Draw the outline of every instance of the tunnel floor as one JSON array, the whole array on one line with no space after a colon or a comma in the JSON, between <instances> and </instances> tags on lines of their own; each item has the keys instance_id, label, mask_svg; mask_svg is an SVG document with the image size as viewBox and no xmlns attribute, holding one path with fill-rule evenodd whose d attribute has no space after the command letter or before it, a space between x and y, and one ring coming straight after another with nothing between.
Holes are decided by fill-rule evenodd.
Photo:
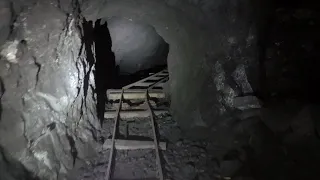
<instances>
[{"instance_id":1,"label":"tunnel floor","mask_svg":"<svg viewBox=\"0 0 320 180\"><path fill-rule=\"evenodd\" d=\"M161 151L164 174L167 179L184 180L192 180L197 177L201 179L211 179L217 175L213 172L211 168L218 168L214 156L215 152L224 150L222 149L217 150L214 144L207 141L195 141L186 139L176 123L171 116L165 115L167 116L162 116L157 119L158 129L160 136L159 140L168 142L167 150ZM123 151L117 151L116 157L117 157L115 166L114 179L150 179L156 177L156 163L154 150L149 150L146 154L146 150ZM77 178L85 180L97 179L105 179L105 175L108 164L107 160L109 156L109 150L99 152L99 156L92 161L90 166L83 167ZM130 130L134 136L152 136L151 127L149 119L140 119L135 123L129 123ZM106 120L104 126L108 128L103 130L104 137L109 138L112 131L113 125L113 120ZM125 123L119 123L120 134L124 133L125 129ZM145 133L141 133L141 129L143 129ZM203 173L205 172L211 172L213 173Z\"/></svg>"}]
</instances>

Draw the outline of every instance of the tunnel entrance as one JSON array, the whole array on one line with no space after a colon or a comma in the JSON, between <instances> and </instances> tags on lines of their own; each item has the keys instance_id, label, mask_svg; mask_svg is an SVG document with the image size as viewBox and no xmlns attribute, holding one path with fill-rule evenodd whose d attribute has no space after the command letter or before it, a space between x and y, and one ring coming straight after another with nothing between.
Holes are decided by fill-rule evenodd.
<instances>
[{"instance_id":1,"label":"tunnel entrance","mask_svg":"<svg viewBox=\"0 0 320 180\"><path fill-rule=\"evenodd\" d=\"M108 100L105 93L110 89L120 89L125 86L145 78L162 70L167 68L167 60L169 49L169 44L165 42L163 38L157 33L154 27L142 22L133 22L132 20L128 19L114 17L109 19L99 19L94 23L90 21L88 23L84 18L83 26L84 30L83 39L85 45L87 60L94 73L97 99L97 111L99 120L102 124L104 118L105 104ZM90 77L88 73L85 78L87 83ZM94 48L91 47L94 43Z\"/></svg>"},{"instance_id":2,"label":"tunnel entrance","mask_svg":"<svg viewBox=\"0 0 320 180\"><path fill-rule=\"evenodd\" d=\"M157 33L154 27L150 25L143 22L136 22L130 19L121 18L117 17L114 17L107 20L110 34L112 42L112 52L114 52L116 65L116 77L114 82L111 88L115 89L119 89L126 85L147 77L154 73L156 73L166 68L167 64L167 59L169 51L169 44L165 42L163 38Z\"/></svg>"}]
</instances>

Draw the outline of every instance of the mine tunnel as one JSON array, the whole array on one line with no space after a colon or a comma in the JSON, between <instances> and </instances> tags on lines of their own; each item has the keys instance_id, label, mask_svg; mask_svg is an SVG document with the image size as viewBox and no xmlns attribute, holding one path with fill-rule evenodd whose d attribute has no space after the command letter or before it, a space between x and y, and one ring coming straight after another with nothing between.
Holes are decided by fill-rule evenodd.
<instances>
[{"instance_id":1,"label":"mine tunnel","mask_svg":"<svg viewBox=\"0 0 320 180\"><path fill-rule=\"evenodd\" d=\"M263 180L278 179L284 180L319 179L320 151L319 100L319 68L320 21L319 6L312 0L301 1L235 0L57 0L0 0L0 180L66 180L119 179L222 180Z\"/></svg>"}]
</instances>

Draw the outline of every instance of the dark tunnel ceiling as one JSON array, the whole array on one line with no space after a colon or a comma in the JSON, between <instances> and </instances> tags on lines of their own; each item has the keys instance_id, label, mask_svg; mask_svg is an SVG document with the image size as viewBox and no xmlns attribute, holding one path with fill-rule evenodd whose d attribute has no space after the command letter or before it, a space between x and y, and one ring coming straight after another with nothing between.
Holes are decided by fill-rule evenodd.
<instances>
[{"instance_id":1,"label":"dark tunnel ceiling","mask_svg":"<svg viewBox=\"0 0 320 180\"><path fill-rule=\"evenodd\" d=\"M169 46L159 34L158 34L153 26L146 24L142 22L135 22L129 19L114 17L108 20L107 20L110 33L112 40L112 50L115 54L116 60L117 65L119 65L121 75L122 74L131 74L141 70L149 69L155 66L167 64L167 59L169 48Z\"/></svg>"}]
</instances>

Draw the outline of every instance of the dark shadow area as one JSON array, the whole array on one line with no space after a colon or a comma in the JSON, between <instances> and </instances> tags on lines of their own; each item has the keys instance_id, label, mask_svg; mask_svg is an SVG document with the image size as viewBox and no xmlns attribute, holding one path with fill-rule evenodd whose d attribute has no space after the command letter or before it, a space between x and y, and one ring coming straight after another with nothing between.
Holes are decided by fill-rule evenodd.
<instances>
[{"instance_id":1,"label":"dark shadow area","mask_svg":"<svg viewBox=\"0 0 320 180\"><path fill-rule=\"evenodd\" d=\"M114 83L116 80L116 66L114 53L111 51L112 43L109 30L108 31L108 26L107 22L103 22L99 18L95 23L94 31L95 51L96 58L95 71L96 92L97 94L97 107L98 117L102 126L102 122L104 119L105 104L107 100L106 95L106 90L112 88Z\"/></svg>"},{"instance_id":2,"label":"dark shadow area","mask_svg":"<svg viewBox=\"0 0 320 180\"><path fill-rule=\"evenodd\" d=\"M94 55L91 49L94 41L93 36L93 26L92 21L86 21L84 18L82 26L83 28L82 43L85 49L86 53L86 62L82 62L83 64L83 71L85 72L84 81L84 98L85 100L88 94L89 82L90 75L92 70L93 70L95 61ZM84 101L85 103L87 102L85 101ZM86 66L88 65L89 67ZM87 65L86 63L87 61Z\"/></svg>"},{"instance_id":3,"label":"dark shadow area","mask_svg":"<svg viewBox=\"0 0 320 180\"><path fill-rule=\"evenodd\" d=\"M2 102L1 104L2 97L5 92L5 89L2 78L0 76L0 122L2 118Z\"/></svg>"},{"instance_id":4,"label":"dark shadow area","mask_svg":"<svg viewBox=\"0 0 320 180\"><path fill-rule=\"evenodd\" d=\"M319 71L320 63L320 56L318 52L320 45L320 15L319 7L315 1L310 0L306 1L279 1L275 2L274 6L260 36L260 40L259 44L260 50L260 70L262 74L260 81L260 91L256 94L264 103L259 120L258 125L254 127L255 132L250 135L250 140L247 146L242 147L240 151L245 155L242 168L235 176L248 177L252 177L258 180L264 180L277 179L286 180L319 179L320 175L318 168L320 165L320 140L319 135L320 125L320 109L319 105L320 95L320 87L318 84L320 81L320 75ZM241 155L237 155L232 160L237 161Z\"/></svg>"},{"instance_id":5,"label":"dark shadow area","mask_svg":"<svg viewBox=\"0 0 320 180\"><path fill-rule=\"evenodd\" d=\"M242 162L243 164L242 168L234 176L247 177L252 177L258 180L268 180L273 179L290 180L313 179L318 179L320 175L318 168L320 164L319 153L320 148L318 140L313 137L299 137L289 144L283 142L287 140L288 134L281 134L276 135L261 123L261 133L264 134L259 150L255 147L251 145L243 146L240 151L235 150L236 152L235 156L225 160L235 161L241 159L245 153L246 160Z\"/></svg>"},{"instance_id":6,"label":"dark shadow area","mask_svg":"<svg viewBox=\"0 0 320 180\"><path fill-rule=\"evenodd\" d=\"M295 99L303 103L317 103L320 98L319 92L320 88L317 84L320 80L320 76L318 68L320 64L318 60L320 57L318 50L320 47L320 37L318 33L320 30L320 19L319 6L314 0L300 1L291 1L284 0L275 2L265 25L262 29L264 29L259 38L261 39L259 45L261 49L260 54L260 66L262 74L261 85L260 91L261 97L265 102L271 99Z\"/></svg>"},{"instance_id":7,"label":"dark shadow area","mask_svg":"<svg viewBox=\"0 0 320 180\"><path fill-rule=\"evenodd\" d=\"M8 152L4 152L6 151L1 147L0 148L0 179L3 180L40 180L40 178L36 177L33 173L29 172L22 164L11 157L10 156Z\"/></svg>"}]
</instances>

